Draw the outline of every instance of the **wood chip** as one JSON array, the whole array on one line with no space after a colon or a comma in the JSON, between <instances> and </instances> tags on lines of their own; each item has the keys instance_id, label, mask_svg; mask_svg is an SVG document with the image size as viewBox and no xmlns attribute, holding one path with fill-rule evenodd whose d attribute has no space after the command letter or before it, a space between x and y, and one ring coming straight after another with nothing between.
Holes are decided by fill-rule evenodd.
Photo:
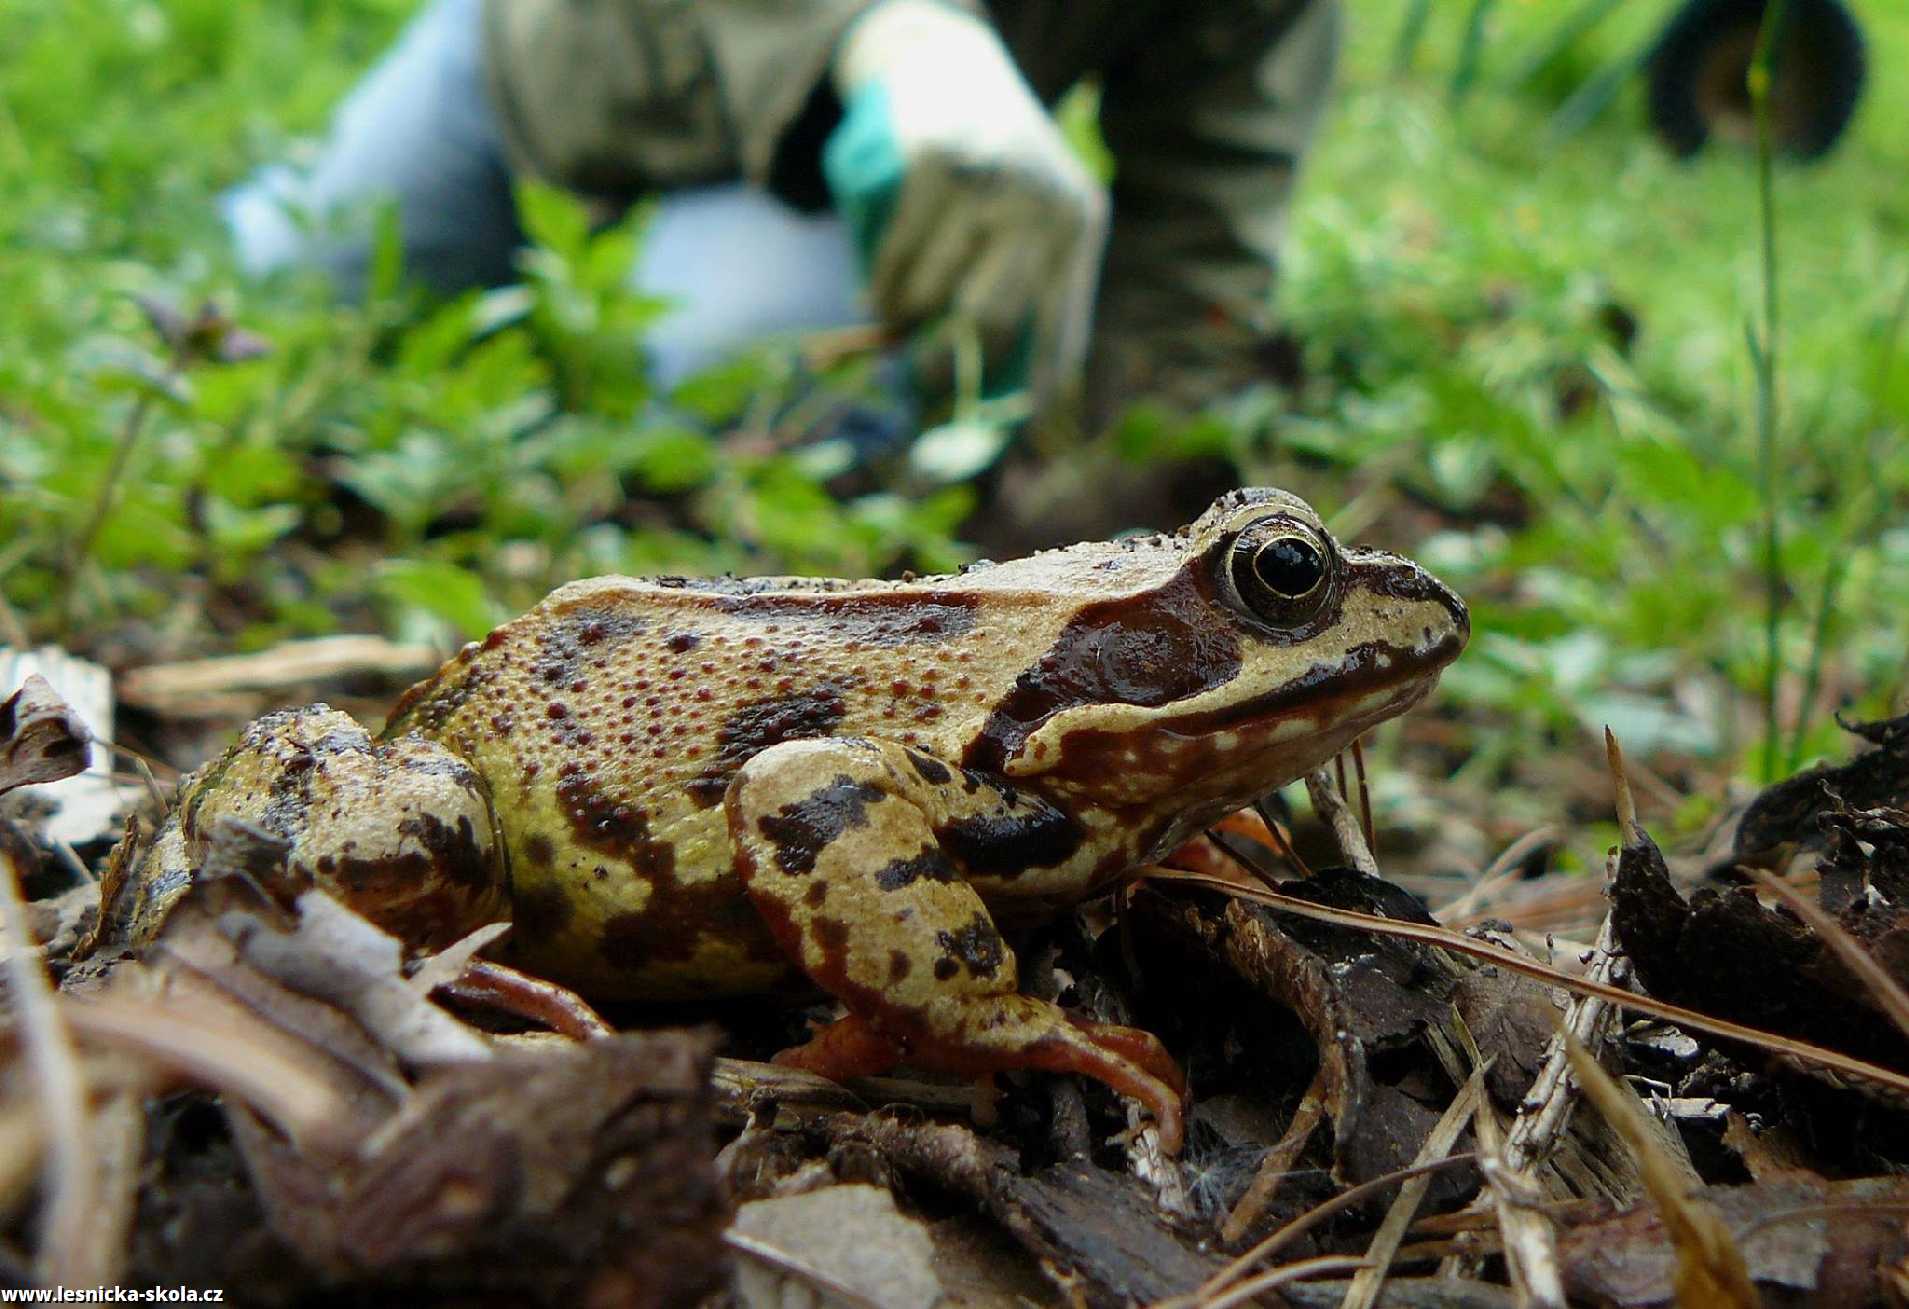
<instances>
[{"instance_id":1,"label":"wood chip","mask_svg":"<svg viewBox=\"0 0 1909 1309\"><path fill-rule=\"evenodd\" d=\"M290 642L256 653L151 665L129 671L120 680L119 693L121 701L159 714L190 715L207 706L216 708L230 705L232 693L281 691L350 676L370 674L395 679L419 677L436 669L442 661L442 653L425 646L397 644L376 636L346 635Z\"/></svg>"},{"instance_id":2,"label":"wood chip","mask_svg":"<svg viewBox=\"0 0 1909 1309\"><path fill-rule=\"evenodd\" d=\"M23 698L14 705L15 724L0 723L0 743L21 739L27 728L27 705L45 703L26 696L25 683L38 676L55 702L63 702L65 717L60 726L50 728L62 735L51 742L57 764L64 765L60 752L74 747L58 743L68 733L77 734L81 740L106 744L114 737L114 703L111 673L102 666L71 656L53 646L29 651L0 647L0 693L18 687ZM43 797L51 814L44 820L40 834L48 844L80 845L111 836L120 827L120 817L144 796L140 788L120 785L112 778L107 750L93 751L89 766L84 748L79 751L80 769L67 768L42 779L24 778L12 784L59 780L43 792L30 792L37 800Z\"/></svg>"},{"instance_id":3,"label":"wood chip","mask_svg":"<svg viewBox=\"0 0 1909 1309\"><path fill-rule=\"evenodd\" d=\"M34 673L0 706L0 795L23 786L63 781L84 771L90 762L91 733L82 720L44 678Z\"/></svg>"}]
</instances>

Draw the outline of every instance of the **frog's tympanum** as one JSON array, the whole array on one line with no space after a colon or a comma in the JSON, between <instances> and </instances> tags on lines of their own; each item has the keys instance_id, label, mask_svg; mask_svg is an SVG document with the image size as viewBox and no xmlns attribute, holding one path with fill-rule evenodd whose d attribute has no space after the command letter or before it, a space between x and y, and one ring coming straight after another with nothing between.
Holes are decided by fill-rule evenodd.
<instances>
[{"instance_id":1,"label":"frog's tympanum","mask_svg":"<svg viewBox=\"0 0 1909 1309\"><path fill-rule=\"evenodd\" d=\"M268 716L188 784L119 909L131 937L183 888L220 816L240 817L292 840L292 861L378 922L419 945L445 942L481 922L510 916L509 961L597 997L656 1000L771 991L808 976L849 1011L784 1060L838 1078L909 1064L970 1074L1020 1067L1084 1073L1144 1102L1177 1147L1182 1086L1175 1064L1146 1032L1081 1021L1017 991L1017 968L996 924L1033 921L1109 889L1232 810L1324 763L1364 731L1420 701L1469 635L1462 601L1409 559L1336 543L1307 504L1275 489L1230 493L1178 534L1086 544L946 576L899 581L599 578L565 586L406 693L381 737L322 706Z\"/></svg>"}]
</instances>

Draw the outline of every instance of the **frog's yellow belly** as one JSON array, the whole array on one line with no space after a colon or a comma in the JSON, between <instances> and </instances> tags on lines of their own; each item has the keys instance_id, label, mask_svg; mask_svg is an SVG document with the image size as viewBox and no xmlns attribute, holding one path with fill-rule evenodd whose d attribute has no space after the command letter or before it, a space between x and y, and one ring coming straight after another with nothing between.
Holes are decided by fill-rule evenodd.
<instances>
[{"instance_id":1,"label":"frog's yellow belly","mask_svg":"<svg viewBox=\"0 0 1909 1309\"><path fill-rule=\"evenodd\" d=\"M722 807L653 819L637 797L557 787L535 787L501 819L507 853L514 925L505 952L512 963L603 1000L668 1001L773 990L800 975L778 948L735 873Z\"/></svg>"}]
</instances>

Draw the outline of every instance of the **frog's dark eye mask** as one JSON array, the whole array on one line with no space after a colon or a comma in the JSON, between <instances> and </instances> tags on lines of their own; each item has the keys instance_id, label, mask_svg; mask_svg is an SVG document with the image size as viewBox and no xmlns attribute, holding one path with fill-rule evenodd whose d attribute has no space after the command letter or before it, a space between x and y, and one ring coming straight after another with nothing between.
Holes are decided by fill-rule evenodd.
<instances>
[{"instance_id":1,"label":"frog's dark eye mask","mask_svg":"<svg viewBox=\"0 0 1909 1309\"><path fill-rule=\"evenodd\" d=\"M1248 523L1228 538L1222 539L1213 555L1220 597L1230 607L1281 641L1301 640L1312 634L1340 591L1340 556L1330 537L1314 527L1285 513L1276 513Z\"/></svg>"}]
</instances>

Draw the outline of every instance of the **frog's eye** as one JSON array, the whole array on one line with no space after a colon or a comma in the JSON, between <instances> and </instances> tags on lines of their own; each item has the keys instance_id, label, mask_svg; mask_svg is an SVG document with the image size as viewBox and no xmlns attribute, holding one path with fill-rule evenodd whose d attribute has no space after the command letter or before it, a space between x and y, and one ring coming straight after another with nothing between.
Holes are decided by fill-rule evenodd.
<instances>
[{"instance_id":1,"label":"frog's eye","mask_svg":"<svg viewBox=\"0 0 1909 1309\"><path fill-rule=\"evenodd\" d=\"M1333 555L1329 546L1311 531L1286 521L1252 525L1237 536L1228 557L1228 580L1240 606L1259 620L1279 628L1301 627L1316 616L1329 597Z\"/></svg>"},{"instance_id":2,"label":"frog's eye","mask_svg":"<svg viewBox=\"0 0 1909 1309\"><path fill-rule=\"evenodd\" d=\"M1325 577L1324 559L1315 544L1301 535L1278 537L1261 545L1252 555L1252 569L1257 580L1272 593L1288 601L1298 600L1310 594L1323 584Z\"/></svg>"}]
</instances>

